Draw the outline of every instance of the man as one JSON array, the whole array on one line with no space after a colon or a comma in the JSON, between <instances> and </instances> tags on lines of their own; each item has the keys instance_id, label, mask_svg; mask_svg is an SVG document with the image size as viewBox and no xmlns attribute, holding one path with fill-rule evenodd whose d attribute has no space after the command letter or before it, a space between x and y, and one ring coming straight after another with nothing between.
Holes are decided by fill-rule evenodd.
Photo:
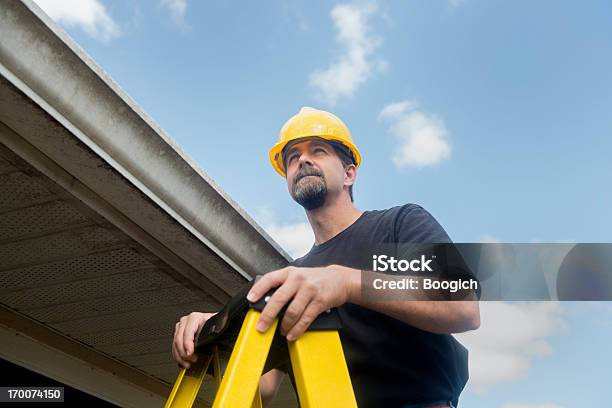
<instances>
[{"instance_id":1,"label":"man","mask_svg":"<svg viewBox=\"0 0 612 408\"><path fill-rule=\"evenodd\" d=\"M331 308L337 308L343 326L340 336L352 383L359 407L434 408L455 406L467 379L467 352L450 334L476 329L480 326L479 308L473 292L468 293L470 301L448 301L430 300L421 292L415 291L411 300L378 300L362 295L361 279L370 280L377 274L363 260L363 253L377 245L387 243L450 243L450 238L434 218L419 205L410 204L381 211L361 211L353 205L353 187L361 157L345 124L337 117L327 112L305 107L282 127L279 140L270 151L271 164L281 176L285 176L290 196L304 208L315 237L315 243L309 253L293 262L291 266L265 274L252 288L247 296L248 301L255 302L272 288L277 288L262 313L256 329L265 332L283 307L287 307L280 325L280 332L289 342L299 338L318 315ZM188 367L194 360L194 338L211 314L193 313L177 322L173 348L174 357L182 365ZM284 375L280 370L272 370L261 377L260 388L264 405L272 399Z\"/></svg>"}]
</instances>

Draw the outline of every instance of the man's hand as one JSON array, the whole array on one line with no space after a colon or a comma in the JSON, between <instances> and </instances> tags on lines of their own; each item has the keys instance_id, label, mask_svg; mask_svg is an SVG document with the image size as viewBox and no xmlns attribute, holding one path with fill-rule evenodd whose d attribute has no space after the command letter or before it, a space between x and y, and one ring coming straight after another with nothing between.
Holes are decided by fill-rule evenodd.
<instances>
[{"instance_id":1,"label":"man's hand","mask_svg":"<svg viewBox=\"0 0 612 408\"><path fill-rule=\"evenodd\" d=\"M351 297L355 287L359 288L359 274L357 270L337 265L331 265L326 267L310 268L304 268L291 266L265 274L261 279L254 284L246 298L251 302L255 302L267 293L271 288L278 288L267 303L263 310L256 327L258 331L265 332L283 307L288 304L287 308L280 326L280 332L290 341L295 340L302 335L319 314L348 302Z\"/></svg>"},{"instance_id":2,"label":"man's hand","mask_svg":"<svg viewBox=\"0 0 612 408\"><path fill-rule=\"evenodd\" d=\"M191 364L197 362L197 357L195 354L195 341L206 321L217 313L209 313L193 312L188 315L184 316L176 323L173 343L172 348L172 353L174 358L179 364L185 368L189 368Z\"/></svg>"}]
</instances>

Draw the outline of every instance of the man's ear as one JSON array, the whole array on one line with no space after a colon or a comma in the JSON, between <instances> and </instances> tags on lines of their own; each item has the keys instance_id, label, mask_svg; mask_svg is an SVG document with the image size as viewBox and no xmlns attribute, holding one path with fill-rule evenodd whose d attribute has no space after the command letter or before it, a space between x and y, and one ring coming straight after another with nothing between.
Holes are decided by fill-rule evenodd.
<instances>
[{"instance_id":1,"label":"man's ear","mask_svg":"<svg viewBox=\"0 0 612 408\"><path fill-rule=\"evenodd\" d=\"M344 185L350 186L354 184L356 180L357 176L357 170L355 165L353 164L349 164L345 169L345 174Z\"/></svg>"}]
</instances>

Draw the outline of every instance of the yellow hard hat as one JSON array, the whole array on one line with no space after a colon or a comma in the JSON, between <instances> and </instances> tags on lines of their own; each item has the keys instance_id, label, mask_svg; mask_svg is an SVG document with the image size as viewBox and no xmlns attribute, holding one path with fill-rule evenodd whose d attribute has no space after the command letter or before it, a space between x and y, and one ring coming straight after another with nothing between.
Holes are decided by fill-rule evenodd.
<instances>
[{"instance_id":1,"label":"yellow hard hat","mask_svg":"<svg viewBox=\"0 0 612 408\"><path fill-rule=\"evenodd\" d=\"M352 137L347 126L336 116L328 112L308 107L302 107L299 112L288 120L281 129L277 143L270 150L269 155L271 163L274 168L281 176L285 177L286 175L282 154L283 149L290 141L308 137L317 137L328 140L338 141L347 147L352 154L355 162L355 166L359 167L361 160L361 155L353 142Z\"/></svg>"}]
</instances>

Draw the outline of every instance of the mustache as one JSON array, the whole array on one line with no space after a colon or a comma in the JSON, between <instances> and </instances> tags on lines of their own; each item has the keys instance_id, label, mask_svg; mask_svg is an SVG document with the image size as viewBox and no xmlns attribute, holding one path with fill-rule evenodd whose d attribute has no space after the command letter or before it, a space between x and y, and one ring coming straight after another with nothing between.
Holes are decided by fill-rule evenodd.
<instances>
[{"instance_id":1,"label":"mustache","mask_svg":"<svg viewBox=\"0 0 612 408\"><path fill-rule=\"evenodd\" d=\"M317 176L322 178L323 176L321 172L317 170L313 167L303 167L298 173L295 178L296 183L301 179L308 176Z\"/></svg>"}]
</instances>

